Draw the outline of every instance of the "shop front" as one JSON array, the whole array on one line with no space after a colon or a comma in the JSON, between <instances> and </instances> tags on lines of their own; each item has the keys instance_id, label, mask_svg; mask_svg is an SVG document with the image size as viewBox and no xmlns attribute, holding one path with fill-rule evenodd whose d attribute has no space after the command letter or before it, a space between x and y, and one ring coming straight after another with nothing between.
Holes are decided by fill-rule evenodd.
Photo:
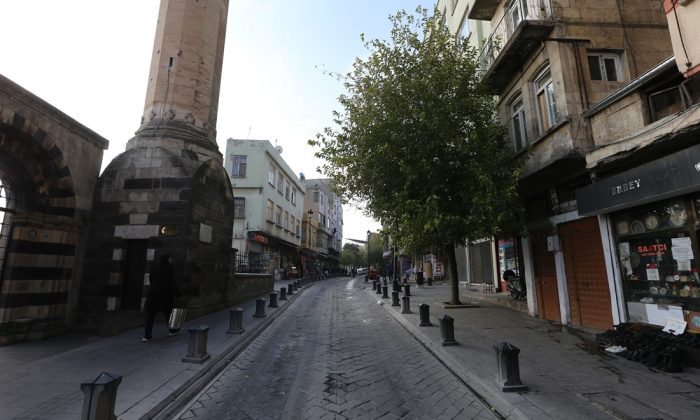
<instances>
[{"instance_id":1,"label":"shop front","mask_svg":"<svg viewBox=\"0 0 700 420\"><path fill-rule=\"evenodd\" d=\"M675 320L688 322L688 330L700 333L700 277L698 273L698 234L700 224L700 144L645 164L602 180L581 189L577 193L580 214L607 214L611 253L615 260L618 280L614 286L619 286L627 320L661 326L666 326Z\"/></svg>"}]
</instances>

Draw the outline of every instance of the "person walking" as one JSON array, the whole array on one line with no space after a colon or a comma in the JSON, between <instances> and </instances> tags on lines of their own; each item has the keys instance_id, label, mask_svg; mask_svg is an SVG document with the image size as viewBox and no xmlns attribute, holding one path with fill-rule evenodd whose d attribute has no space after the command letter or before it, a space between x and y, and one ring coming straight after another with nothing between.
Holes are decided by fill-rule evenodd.
<instances>
[{"instance_id":1,"label":"person walking","mask_svg":"<svg viewBox=\"0 0 700 420\"><path fill-rule=\"evenodd\" d=\"M152 333L155 316L158 312L162 312L165 316L167 324L169 321L175 298L180 295L174 280L174 270L170 260L170 254L165 254L160 257L160 262L152 268L149 277L150 281L150 285L144 309L146 313L145 333L142 342L149 342L152 338Z\"/></svg>"}]
</instances>

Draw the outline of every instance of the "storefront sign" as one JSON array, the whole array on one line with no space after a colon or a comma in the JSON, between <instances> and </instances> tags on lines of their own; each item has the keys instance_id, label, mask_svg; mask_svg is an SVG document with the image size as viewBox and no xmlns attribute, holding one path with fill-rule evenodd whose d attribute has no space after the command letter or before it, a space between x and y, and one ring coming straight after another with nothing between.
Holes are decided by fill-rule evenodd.
<instances>
[{"instance_id":1,"label":"storefront sign","mask_svg":"<svg viewBox=\"0 0 700 420\"><path fill-rule=\"evenodd\" d=\"M270 240L266 237L257 233L251 232L248 233L248 238L253 241L255 241L264 244L268 244Z\"/></svg>"},{"instance_id":2,"label":"storefront sign","mask_svg":"<svg viewBox=\"0 0 700 420\"><path fill-rule=\"evenodd\" d=\"M700 190L700 172L696 169L700 163L700 144L699 144L667 156L639 166L633 169L599 180L593 184L577 189L576 196L579 214L583 216L605 213L645 203L692 192Z\"/></svg>"}]
</instances>

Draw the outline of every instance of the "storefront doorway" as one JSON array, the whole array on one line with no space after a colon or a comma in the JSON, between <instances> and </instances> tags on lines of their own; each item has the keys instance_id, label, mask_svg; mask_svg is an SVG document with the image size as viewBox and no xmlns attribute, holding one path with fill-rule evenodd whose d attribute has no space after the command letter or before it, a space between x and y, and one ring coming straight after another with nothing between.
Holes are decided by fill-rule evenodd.
<instances>
[{"instance_id":1,"label":"storefront doorway","mask_svg":"<svg viewBox=\"0 0 700 420\"><path fill-rule=\"evenodd\" d=\"M590 217L559 225L559 234L564 257L572 325L577 326L606 330L612 327L611 301L597 217Z\"/></svg>"},{"instance_id":2,"label":"storefront doorway","mask_svg":"<svg viewBox=\"0 0 700 420\"><path fill-rule=\"evenodd\" d=\"M547 231L543 229L533 233L531 240L534 266L536 297L537 295L538 316L551 321L560 322L561 320L559 302L559 297L556 270L554 256L553 252L548 250L547 245Z\"/></svg>"}]
</instances>

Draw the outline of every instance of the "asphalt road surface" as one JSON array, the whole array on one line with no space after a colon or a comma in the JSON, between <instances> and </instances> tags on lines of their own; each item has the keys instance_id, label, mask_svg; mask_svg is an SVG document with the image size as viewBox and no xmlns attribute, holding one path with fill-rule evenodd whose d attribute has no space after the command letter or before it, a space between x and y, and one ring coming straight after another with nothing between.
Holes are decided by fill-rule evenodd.
<instances>
[{"instance_id":1,"label":"asphalt road surface","mask_svg":"<svg viewBox=\"0 0 700 420\"><path fill-rule=\"evenodd\" d=\"M358 288L365 284L359 279L340 278L319 282L309 288L211 383L179 414L179 419L342 419L347 418L380 419L494 419L492 412L455 376L393 319L377 301Z\"/></svg>"}]
</instances>

